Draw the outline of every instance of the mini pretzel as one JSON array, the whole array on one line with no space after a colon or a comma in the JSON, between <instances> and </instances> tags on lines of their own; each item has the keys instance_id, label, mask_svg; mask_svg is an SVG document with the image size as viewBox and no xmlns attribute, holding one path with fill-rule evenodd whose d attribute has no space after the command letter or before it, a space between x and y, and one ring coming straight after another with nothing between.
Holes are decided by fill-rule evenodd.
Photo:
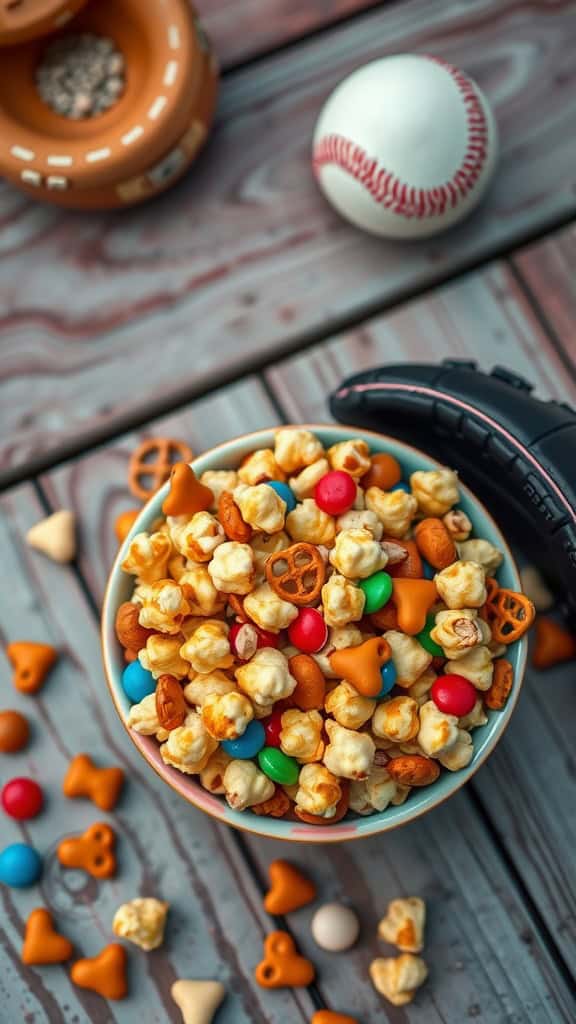
<instances>
[{"instance_id":1,"label":"mini pretzel","mask_svg":"<svg viewBox=\"0 0 576 1024\"><path fill-rule=\"evenodd\" d=\"M507 659L499 659L494 662L494 670L492 684L484 696L485 705L492 710L502 710L505 706L513 686L514 676L514 672L512 664Z\"/></svg>"},{"instance_id":2,"label":"mini pretzel","mask_svg":"<svg viewBox=\"0 0 576 1024\"><path fill-rule=\"evenodd\" d=\"M484 607L486 618L492 630L492 637L497 643L510 644L521 638L531 626L536 614L534 605L526 595L500 587L496 584L497 590L491 585L488 593L488 597ZM496 583L491 579L490 584Z\"/></svg>"},{"instance_id":3,"label":"mini pretzel","mask_svg":"<svg viewBox=\"0 0 576 1024\"><path fill-rule=\"evenodd\" d=\"M63 793L67 798L87 797L102 810L109 811L113 809L119 799L124 780L124 771L118 767L97 768L90 757L86 754L78 754L70 762L63 784Z\"/></svg>"},{"instance_id":4,"label":"mini pretzel","mask_svg":"<svg viewBox=\"0 0 576 1024\"><path fill-rule=\"evenodd\" d=\"M313 604L319 597L326 575L326 567L318 548L310 543L299 542L286 549L273 553L266 561L265 570L268 583L281 599L298 606ZM280 567L280 573L275 572L276 565Z\"/></svg>"},{"instance_id":5,"label":"mini pretzel","mask_svg":"<svg viewBox=\"0 0 576 1024\"><path fill-rule=\"evenodd\" d=\"M129 487L132 494L143 501L147 501L169 479L172 468L175 463L181 461L188 463L193 459L193 452L186 443L177 440L162 438L151 438L142 442L131 456L129 464ZM145 485L144 480L150 477L151 485Z\"/></svg>"}]
</instances>

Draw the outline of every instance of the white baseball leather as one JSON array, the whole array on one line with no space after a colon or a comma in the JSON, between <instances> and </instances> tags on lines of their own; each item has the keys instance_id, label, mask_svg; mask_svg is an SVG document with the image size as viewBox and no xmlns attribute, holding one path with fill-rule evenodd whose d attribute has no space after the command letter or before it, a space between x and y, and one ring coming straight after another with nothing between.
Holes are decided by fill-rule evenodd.
<instances>
[{"instance_id":1,"label":"white baseball leather","mask_svg":"<svg viewBox=\"0 0 576 1024\"><path fill-rule=\"evenodd\" d=\"M462 72L433 56L398 55L377 60L355 71L334 90L319 115L313 141L313 169L326 198L347 220L371 233L392 238L427 237L450 226L470 212L483 195L494 170L498 148L497 129L491 109L478 86Z\"/></svg>"}]
</instances>

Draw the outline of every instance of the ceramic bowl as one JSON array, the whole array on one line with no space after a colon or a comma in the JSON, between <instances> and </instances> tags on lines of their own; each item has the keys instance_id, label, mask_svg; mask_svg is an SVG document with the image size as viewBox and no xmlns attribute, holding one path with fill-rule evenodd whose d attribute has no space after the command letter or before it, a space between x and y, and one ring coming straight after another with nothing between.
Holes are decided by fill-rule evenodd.
<instances>
[{"instance_id":1,"label":"ceramic bowl","mask_svg":"<svg viewBox=\"0 0 576 1024\"><path fill-rule=\"evenodd\" d=\"M514 687L505 708L500 712L488 711L488 724L473 731L474 756L469 766L455 773L443 771L437 781L429 787L413 790L405 804L365 817L351 816L334 825L318 826L254 815L250 811L238 812L231 809L222 797L214 796L202 788L194 776L187 776L162 762L157 741L129 730L126 723L130 705L121 685L122 672L125 666L122 650L115 636L114 621L119 605L130 598L134 578L123 573L120 566L132 537L140 531L149 529L154 520L161 515L161 506L168 489L167 483L144 507L119 551L111 572L105 596L102 615L102 639L105 670L110 693L118 714L132 741L153 770L188 802L224 823L255 834L295 842L335 842L380 834L412 821L443 803L469 780L492 752L508 725L519 695L524 675L527 647L525 638L509 646L506 655L514 667ZM423 452L392 438L364 430L333 425L309 425L326 447L352 437L364 438L374 452L385 451L394 455L403 466L405 480L414 470L438 468L438 463ZM466 486L461 485L461 507L473 521L475 535L489 540L504 552L504 561L497 575L501 585L514 590L521 590L518 570L509 548L497 525L483 505ZM274 429L265 429L220 445L197 458L192 465L198 475L208 469L236 468L253 449L274 446Z\"/></svg>"}]
</instances>

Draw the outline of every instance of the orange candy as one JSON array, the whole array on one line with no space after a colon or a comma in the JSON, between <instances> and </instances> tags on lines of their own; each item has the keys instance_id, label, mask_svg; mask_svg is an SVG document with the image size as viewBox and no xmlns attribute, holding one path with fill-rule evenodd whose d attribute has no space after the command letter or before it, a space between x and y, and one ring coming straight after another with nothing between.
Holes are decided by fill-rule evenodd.
<instances>
[{"instance_id":1,"label":"orange candy","mask_svg":"<svg viewBox=\"0 0 576 1024\"><path fill-rule=\"evenodd\" d=\"M390 659L391 653L389 645L384 638L374 637L357 646L334 651L329 657L330 664L334 671L353 686L362 695L368 697L376 697L382 688L381 667Z\"/></svg>"},{"instance_id":2,"label":"orange candy","mask_svg":"<svg viewBox=\"0 0 576 1024\"><path fill-rule=\"evenodd\" d=\"M328 1010L319 1010L312 1017L310 1024L358 1024L358 1020L348 1015L347 1015Z\"/></svg>"},{"instance_id":3,"label":"orange candy","mask_svg":"<svg viewBox=\"0 0 576 1024\"><path fill-rule=\"evenodd\" d=\"M52 918L49 912L43 908L37 908L31 912L26 923L25 936L21 957L23 963L30 965L50 964L64 962L72 956L73 949L72 944L67 938L59 934L54 928Z\"/></svg>"},{"instance_id":4,"label":"orange candy","mask_svg":"<svg viewBox=\"0 0 576 1024\"><path fill-rule=\"evenodd\" d=\"M170 490L162 505L162 510L165 516L193 515L198 512L208 510L214 502L214 495L211 489L200 483L191 467L186 462L179 462L173 468L170 475Z\"/></svg>"},{"instance_id":5,"label":"orange candy","mask_svg":"<svg viewBox=\"0 0 576 1024\"><path fill-rule=\"evenodd\" d=\"M102 810L109 811L113 809L118 801L124 780L124 771L117 767L97 768L87 754L78 754L71 761L63 783L63 793L67 798L87 797Z\"/></svg>"},{"instance_id":6,"label":"orange candy","mask_svg":"<svg viewBox=\"0 0 576 1024\"><path fill-rule=\"evenodd\" d=\"M550 617L546 616L537 616L535 626L535 643L532 655L532 663L534 667L540 670L549 668L561 663L576 658L576 637Z\"/></svg>"},{"instance_id":7,"label":"orange candy","mask_svg":"<svg viewBox=\"0 0 576 1024\"><path fill-rule=\"evenodd\" d=\"M27 745L29 737L29 727L28 720L20 712L13 710L5 710L0 712L0 753L14 753L19 751Z\"/></svg>"},{"instance_id":8,"label":"orange candy","mask_svg":"<svg viewBox=\"0 0 576 1024\"><path fill-rule=\"evenodd\" d=\"M114 851L116 837L112 828L104 823L96 823L91 826L79 837L70 837L61 841L57 849L58 859L63 866L70 868L81 868L94 877L99 879L112 877L116 871L116 861Z\"/></svg>"},{"instance_id":9,"label":"orange candy","mask_svg":"<svg viewBox=\"0 0 576 1024\"><path fill-rule=\"evenodd\" d=\"M284 860L277 860L270 863L269 872L271 886L265 897L264 906L268 913L274 915L285 915L308 904L316 897L316 888L310 880L293 866Z\"/></svg>"},{"instance_id":10,"label":"orange candy","mask_svg":"<svg viewBox=\"0 0 576 1024\"><path fill-rule=\"evenodd\" d=\"M309 655L303 653L292 656L288 661L290 673L297 681L297 685L291 697L291 701L302 711L323 709L324 705L326 682L321 670L315 660Z\"/></svg>"},{"instance_id":11,"label":"orange candy","mask_svg":"<svg viewBox=\"0 0 576 1024\"><path fill-rule=\"evenodd\" d=\"M72 981L80 987L94 991L104 998L111 1000L119 1000L126 997L128 990L126 976L127 956L124 947L117 943L112 943L104 948L96 957L78 960L72 966L70 974Z\"/></svg>"},{"instance_id":12,"label":"orange candy","mask_svg":"<svg viewBox=\"0 0 576 1024\"><path fill-rule=\"evenodd\" d=\"M400 465L394 456L386 453L378 453L371 456L372 462L371 467L361 480L361 485L364 489L375 486L385 491L389 490L401 480L402 472Z\"/></svg>"},{"instance_id":13,"label":"orange candy","mask_svg":"<svg viewBox=\"0 0 576 1024\"><path fill-rule=\"evenodd\" d=\"M264 944L264 959L257 967L255 971L255 977L258 984L264 988L305 987L313 981L315 976L315 970L311 962L298 954L293 939L286 931L275 931L266 937Z\"/></svg>"},{"instance_id":14,"label":"orange candy","mask_svg":"<svg viewBox=\"0 0 576 1024\"><path fill-rule=\"evenodd\" d=\"M18 691L27 694L34 694L41 688L48 673L57 660L58 654L55 648L48 644L25 641L10 643L6 649L6 654L14 669L13 684Z\"/></svg>"},{"instance_id":15,"label":"orange candy","mask_svg":"<svg viewBox=\"0 0 576 1024\"><path fill-rule=\"evenodd\" d=\"M438 518L426 518L417 524L414 531L415 541L420 553L434 569L441 570L452 564L458 557L457 549L443 521Z\"/></svg>"},{"instance_id":16,"label":"orange candy","mask_svg":"<svg viewBox=\"0 0 576 1024\"><path fill-rule=\"evenodd\" d=\"M119 543L122 544L130 531L133 524L140 513L140 509L129 509L119 514L115 521L114 528L115 534Z\"/></svg>"},{"instance_id":17,"label":"orange candy","mask_svg":"<svg viewBox=\"0 0 576 1024\"><path fill-rule=\"evenodd\" d=\"M431 607L438 599L435 583L429 580L419 579L394 579L391 601L396 608L399 630L412 636L420 632L425 628L427 615Z\"/></svg>"}]
</instances>

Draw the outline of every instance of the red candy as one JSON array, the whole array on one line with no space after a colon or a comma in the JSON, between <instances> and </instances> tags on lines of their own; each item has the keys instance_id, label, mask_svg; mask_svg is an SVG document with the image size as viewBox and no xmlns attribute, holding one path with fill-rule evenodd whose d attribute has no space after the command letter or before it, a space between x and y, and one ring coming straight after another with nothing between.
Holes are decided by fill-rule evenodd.
<instances>
[{"instance_id":1,"label":"red candy","mask_svg":"<svg viewBox=\"0 0 576 1024\"><path fill-rule=\"evenodd\" d=\"M16 819L27 819L36 816L41 810L43 803L43 794L39 785L31 779L24 777L17 777L6 783L2 790L1 799L4 810L8 815Z\"/></svg>"},{"instance_id":2,"label":"red candy","mask_svg":"<svg viewBox=\"0 0 576 1024\"><path fill-rule=\"evenodd\" d=\"M280 734L282 727L281 718L282 720L283 709L276 709L264 724L265 726L266 746L280 747Z\"/></svg>"},{"instance_id":3,"label":"red candy","mask_svg":"<svg viewBox=\"0 0 576 1024\"><path fill-rule=\"evenodd\" d=\"M469 680L458 674L447 674L438 677L431 688L431 697L440 711L460 718L471 712L477 700L477 693L475 688Z\"/></svg>"},{"instance_id":4,"label":"red candy","mask_svg":"<svg viewBox=\"0 0 576 1024\"><path fill-rule=\"evenodd\" d=\"M288 634L290 643L301 651L307 653L315 653L322 649L326 643L328 635L327 627L320 613L314 609L305 607L300 609L297 618L289 625Z\"/></svg>"},{"instance_id":5,"label":"red candy","mask_svg":"<svg viewBox=\"0 0 576 1024\"><path fill-rule=\"evenodd\" d=\"M333 516L338 516L348 511L352 506L356 498L356 484L352 477L344 471L335 470L327 473L320 479L315 488L314 496L317 506L325 512Z\"/></svg>"},{"instance_id":6,"label":"red candy","mask_svg":"<svg viewBox=\"0 0 576 1024\"><path fill-rule=\"evenodd\" d=\"M236 622L230 627L229 640L232 652L241 660L248 661L254 652L253 647L254 638L256 643L256 649L267 647L278 648L279 638L277 634L264 630L252 623L246 623Z\"/></svg>"}]
</instances>

